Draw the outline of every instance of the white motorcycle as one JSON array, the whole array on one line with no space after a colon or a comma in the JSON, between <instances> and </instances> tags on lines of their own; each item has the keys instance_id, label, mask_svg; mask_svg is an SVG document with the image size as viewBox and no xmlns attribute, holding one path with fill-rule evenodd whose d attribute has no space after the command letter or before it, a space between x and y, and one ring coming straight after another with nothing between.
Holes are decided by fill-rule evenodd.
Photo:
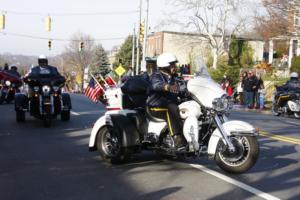
<instances>
[{"instance_id":1,"label":"white motorcycle","mask_svg":"<svg viewBox=\"0 0 300 200\"><path fill-rule=\"evenodd\" d=\"M101 117L95 123L90 136L89 147L90 151L94 151L98 150L102 158L113 163L123 162L130 154L139 153L143 150L151 150L161 154L177 156L192 156L199 157L205 155L209 158L215 160L218 166L224 170L231 173L242 173L247 171L255 164L259 154L259 147L257 139L258 131L253 126L246 122L235 120L231 121L227 119L226 115L232 107L231 100L216 82L213 81L208 74L205 65L199 64L199 73L194 77L187 81L185 94L181 101L179 107L181 119L184 122L183 131L184 136L187 142L184 148L177 149L175 148L173 139L170 134L166 122L160 119L151 116L148 107L142 104L134 105L135 99L140 99L136 102L145 102L146 96L142 91L136 92L129 91L123 87L111 88L104 93L107 100L107 112ZM134 84L145 89L145 81L141 79L139 83L135 82Z\"/></svg>"}]
</instances>

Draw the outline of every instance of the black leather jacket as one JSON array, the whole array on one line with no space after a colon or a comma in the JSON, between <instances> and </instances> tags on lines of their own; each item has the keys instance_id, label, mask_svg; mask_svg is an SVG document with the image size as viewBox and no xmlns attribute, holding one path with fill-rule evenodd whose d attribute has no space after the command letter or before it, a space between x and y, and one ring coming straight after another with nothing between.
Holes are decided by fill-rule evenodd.
<instances>
[{"instance_id":1,"label":"black leather jacket","mask_svg":"<svg viewBox=\"0 0 300 200\"><path fill-rule=\"evenodd\" d=\"M163 107L170 103L173 103L178 104L177 95L166 90L166 85L171 85L175 84L175 82L174 78L162 73L161 71L157 70L150 76L151 87L149 96L147 100L147 105L151 107L158 107L163 106Z\"/></svg>"},{"instance_id":2,"label":"black leather jacket","mask_svg":"<svg viewBox=\"0 0 300 200\"><path fill-rule=\"evenodd\" d=\"M65 82L65 78L59 74L59 73L56 67L55 67L48 65L47 67L43 67L37 66L33 67L28 74L28 75L25 76L24 79L25 82L31 84L27 81L31 79L34 80L39 80L43 79L43 82L52 82L50 81L56 82L53 84L57 85L61 84Z\"/></svg>"}]
</instances>

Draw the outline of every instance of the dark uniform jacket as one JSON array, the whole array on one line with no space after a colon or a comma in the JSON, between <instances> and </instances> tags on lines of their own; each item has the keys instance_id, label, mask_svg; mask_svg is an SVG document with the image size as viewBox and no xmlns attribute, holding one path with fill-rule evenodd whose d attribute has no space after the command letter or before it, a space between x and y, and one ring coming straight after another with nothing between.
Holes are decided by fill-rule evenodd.
<instances>
[{"instance_id":1,"label":"dark uniform jacket","mask_svg":"<svg viewBox=\"0 0 300 200\"><path fill-rule=\"evenodd\" d=\"M280 91L291 91L295 90L300 91L300 81L295 79L287 81L284 85L278 87L277 89Z\"/></svg>"},{"instance_id":2,"label":"dark uniform jacket","mask_svg":"<svg viewBox=\"0 0 300 200\"><path fill-rule=\"evenodd\" d=\"M47 67L43 67L37 66L33 67L29 73L24 78L25 82L29 79L38 79L42 78L43 79L47 79L50 81L54 80L55 82L56 80L56 84L64 83L65 82L65 78L59 74L59 73L56 67L50 66L48 65Z\"/></svg>"},{"instance_id":3,"label":"dark uniform jacket","mask_svg":"<svg viewBox=\"0 0 300 200\"><path fill-rule=\"evenodd\" d=\"M171 85L175 84L174 78L165 74L164 74L158 70L157 70L150 76L151 87L149 96L147 100L147 105L151 107L165 107L167 104L172 103L178 104L177 95L166 90L166 85Z\"/></svg>"}]
</instances>

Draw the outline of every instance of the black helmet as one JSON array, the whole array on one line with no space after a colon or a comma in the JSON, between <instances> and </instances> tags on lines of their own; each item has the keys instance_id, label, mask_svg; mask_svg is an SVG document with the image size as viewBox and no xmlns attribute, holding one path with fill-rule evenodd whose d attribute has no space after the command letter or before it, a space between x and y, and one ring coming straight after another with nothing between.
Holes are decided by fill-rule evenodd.
<instances>
[{"instance_id":1,"label":"black helmet","mask_svg":"<svg viewBox=\"0 0 300 200\"><path fill-rule=\"evenodd\" d=\"M10 68L10 70L17 70L18 69L17 66L13 65L11 65Z\"/></svg>"}]
</instances>

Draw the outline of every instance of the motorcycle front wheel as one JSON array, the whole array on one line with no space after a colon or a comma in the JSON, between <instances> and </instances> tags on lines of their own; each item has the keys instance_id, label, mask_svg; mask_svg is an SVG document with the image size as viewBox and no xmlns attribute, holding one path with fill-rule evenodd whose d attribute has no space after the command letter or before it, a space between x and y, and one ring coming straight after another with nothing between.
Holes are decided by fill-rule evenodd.
<instances>
[{"instance_id":1,"label":"motorcycle front wheel","mask_svg":"<svg viewBox=\"0 0 300 200\"><path fill-rule=\"evenodd\" d=\"M300 118L300 112L294 112L294 117L298 119Z\"/></svg>"},{"instance_id":2,"label":"motorcycle front wheel","mask_svg":"<svg viewBox=\"0 0 300 200\"><path fill-rule=\"evenodd\" d=\"M273 103L272 106L272 114L275 116L279 116L281 113L277 110L279 110L278 107L279 106Z\"/></svg>"},{"instance_id":3,"label":"motorcycle front wheel","mask_svg":"<svg viewBox=\"0 0 300 200\"><path fill-rule=\"evenodd\" d=\"M248 170L253 167L256 162L257 159L259 154L259 146L257 140L257 138L252 136L235 136L230 138L230 139L235 147L235 152L229 152L227 148L223 146L225 145L224 144L222 140L219 141L218 148L219 146L218 151L215 159L218 166L225 171L237 174L246 172Z\"/></svg>"}]
</instances>

